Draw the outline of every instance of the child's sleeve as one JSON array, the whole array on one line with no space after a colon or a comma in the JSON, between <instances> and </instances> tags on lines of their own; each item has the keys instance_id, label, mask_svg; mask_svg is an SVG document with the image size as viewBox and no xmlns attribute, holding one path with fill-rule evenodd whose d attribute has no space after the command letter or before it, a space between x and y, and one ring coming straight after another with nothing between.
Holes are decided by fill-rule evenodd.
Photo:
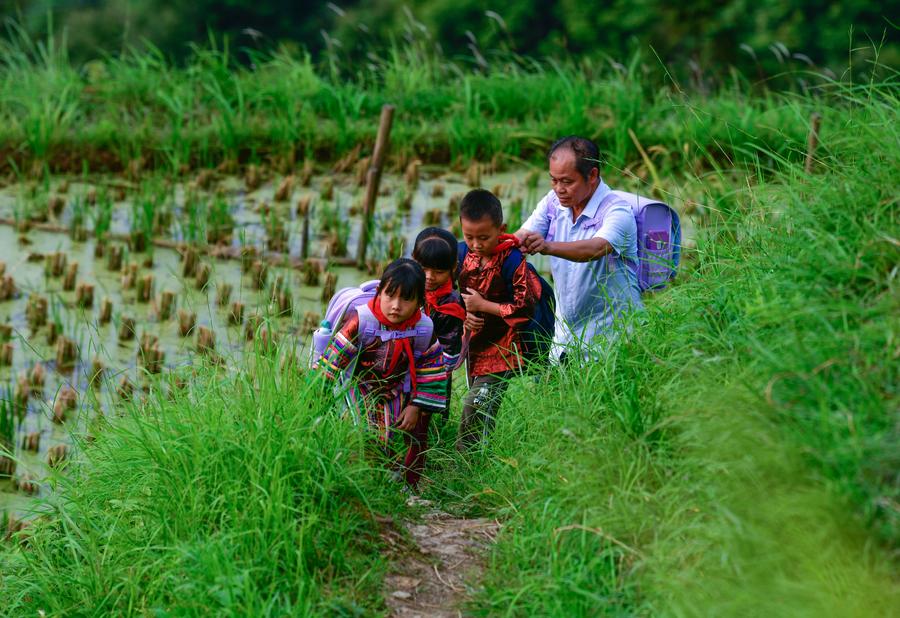
<instances>
[{"instance_id":1,"label":"child's sleeve","mask_svg":"<svg viewBox=\"0 0 900 618\"><path fill-rule=\"evenodd\" d=\"M323 371L328 379L337 379L349 365L358 352L357 344L359 321L358 316L354 313L346 321L343 326L328 345L318 363L318 368Z\"/></svg>"},{"instance_id":2,"label":"child's sleeve","mask_svg":"<svg viewBox=\"0 0 900 618\"><path fill-rule=\"evenodd\" d=\"M463 321L453 315L438 314L433 317L435 332L440 333L438 339L442 346L444 365L449 373L458 365L462 346L463 326ZM464 307L460 302L460 306Z\"/></svg>"},{"instance_id":3,"label":"child's sleeve","mask_svg":"<svg viewBox=\"0 0 900 618\"><path fill-rule=\"evenodd\" d=\"M517 328L527 324L534 314L535 306L539 298L540 290L535 288L527 263L519 251L513 250L512 254L508 259L516 259L516 255L520 261L513 273L512 280L512 301L508 303L500 303L500 316L511 328Z\"/></svg>"},{"instance_id":4,"label":"child's sleeve","mask_svg":"<svg viewBox=\"0 0 900 618\"><path fill-rule=\"evenodd\" d=\"M447 385L448 375L444 363L442 346L434 336L431 346L416 362L416 392L411 402L425 412L439 412L445 409L447 401Z\"/></svg>"}]
</instances>

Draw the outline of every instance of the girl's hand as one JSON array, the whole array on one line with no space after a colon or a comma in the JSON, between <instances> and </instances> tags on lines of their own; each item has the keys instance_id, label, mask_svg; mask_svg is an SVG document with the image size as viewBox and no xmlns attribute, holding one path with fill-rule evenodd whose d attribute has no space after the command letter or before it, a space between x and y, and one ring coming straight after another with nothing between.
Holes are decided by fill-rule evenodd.
<instances>
[{"instance_id":1,"label":"girl's hand","mask_svg":"<svg viewBox=\"0 0 900 618\"><path fill-rule=\"evenodd\" d=\"M413 405L409 405L404 408L399 417L398 420L397 428L402 431L409 432L413 430L418 423L421 414L418 406Z\"/></svg>"},{"instance_id":2,"label":"girl's hand","mask_svg":"<svg viewBox=\"0 0 900 618\"><path fill-rule=\"evenodd\" d=\"M466 306L467 313L470 312L483 311L485 300L479 292L470 288L466 288L466 291L461 293L461 296Z\"/></svg>"}]
</instances>

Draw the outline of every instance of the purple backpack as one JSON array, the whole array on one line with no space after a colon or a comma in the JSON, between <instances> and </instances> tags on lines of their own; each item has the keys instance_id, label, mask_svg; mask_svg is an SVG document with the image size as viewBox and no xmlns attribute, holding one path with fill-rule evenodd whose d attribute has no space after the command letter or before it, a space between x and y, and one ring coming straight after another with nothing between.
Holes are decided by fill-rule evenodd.
<instances>
[{"instance_id":1,"label":"purple backpack","mask_svg":"<svg viewBox=\"0 0 900 618\"><path fill-rule=\"evenodd\" d=\"M405 338L414 338L413 347L414 356L418 358L429 349L432 337L433 325L431 319L423 314L414 328L402 331L382 329L380 324L367 305L370 300L376 296L379 280L370 280L357 287L342 288L333 296L328 305L325 316L319 328L314 331L309 366L315 367L331 341L335 332L339 331L345 320L350 309L355 309L359 318L358 347L361 349L369 345L377 338L383 341ZM351 374L355 365L355 361L348 368L346 375Z\"/></svg>"},{"instance_id":2,"label":"purple backpack","mask_svg":"<svg viewBox=\"0 0 900 618\"><path fill-rule=\"evenodd\" d=\"M603 206L613 199L621 200L630 206L634 215L637 231L637 261L625 260L636 276L641 293L664 288L669 280L675 277L680 260L681 240L680 220L677 212L665 203L633 193L622 191L611 191L600 205L600 214L598 218L587 223L596 227L602 225ZM546 240L552 239L553 231L552 227L556 215L555 202L548 212L552 226Z\"/></svg>"},{"instance_id":3,"label":"purple backpack","mask_svg":"<svg viewBox=\"0 0 900 618\"><path fill-rule=\"evenodd\" d=\"M663 289L669 280L675 277L680 260L681 242L680 220L676 211L663 202L625 191L612 191L611 193L630 205L634 214L637 228L637 264L629 263L636 274L641 292Z\"/></svg>"}]
</instances>

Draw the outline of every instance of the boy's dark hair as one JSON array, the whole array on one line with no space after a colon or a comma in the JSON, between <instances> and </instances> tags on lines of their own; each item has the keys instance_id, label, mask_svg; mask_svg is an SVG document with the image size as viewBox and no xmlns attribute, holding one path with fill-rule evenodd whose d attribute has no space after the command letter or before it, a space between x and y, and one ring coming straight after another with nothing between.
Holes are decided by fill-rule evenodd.
<instances>
[{"instance_id":1,"label":"boy's dark hair","mask_svg":"<svg viewBox=\"0 0 900 618\"><path fill-rule=\"evenodd\" d=\"M501 202L492 192L484 189L474 189L465 195L460 204L459 214L461 219L466 219L470 221L478 221L485 217L489 217L497 227L501 226L503 222L503 216Z\"/></svg>"},{"instance_id":2,"label":"boy's dark hair","mask_svg":"<svg viewBox=\"0 0 900 618\"><path fill-rule=\"evenodd\" d=\"M420 232L416 238L412 255L413 259L424 268L430 268L438 270L448 270L455 274L458 257L458 241L450 231L437 227L428 227Z\"/></svg>"},{"instance_id":3,"label":"boy's dark hair","mask_svg":"<svg viewBox=\"0 0 900 618\"><path fill-rule=\"evenodd\" d=\"M425 275L421 266L414 260L407 258L398 258L388 265L382 275L377 290L377 295L384 291L391 295L398 293L404 300L417 300L424 303L425 297Z\"/></svg>"},{"instance_id":4,"label":"boy's dark hair","mask_svg":"<svg viewBox=\"0 0 900 618\"><path fill-rule=\"evenodd\" d=\"M570 150L575 156L575 166L580 175L587 181L592 169L597 168L599 173L600 156L598 146L592 141L586 138L571 135L559 139L551 145L547 156L549 161L558 150Z\"/></svg>"}]
</instances>

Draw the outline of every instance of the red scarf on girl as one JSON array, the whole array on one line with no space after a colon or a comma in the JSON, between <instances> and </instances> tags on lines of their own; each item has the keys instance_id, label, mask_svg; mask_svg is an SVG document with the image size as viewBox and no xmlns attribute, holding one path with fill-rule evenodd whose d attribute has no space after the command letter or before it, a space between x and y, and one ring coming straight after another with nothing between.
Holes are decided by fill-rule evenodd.
<instances>
[{"instance_id":1,"label":"red scarf on girl","mask_svg":"<svg viewBox=\"0 0 900 618\"><path fill-rule=\"evenodd\" d=\"M452 302L441 305L438 301L449 294L453 291L453 282L449 278L447 282L435 290L430 292L426 291L426 301L425 303L426 311L430 313L433 311L454 317L464 321L466 317L466 310L456 302Z\"/></svg>"},{"instance_id":2,"label":"red scarf on girl","mask_svg":"<svg viewBox=\"0 0 900 618\"><path fill-rule=\"evenodd\" d=\"M411 343L411 336L394 340L397 345L393 346L392 353L387 370L388 375L396 368L401 353L405 352L408 359L412 390L412 396L415 397L417 390L417 383L415 359ZM380 306L379 295L368 301L368 306L377 320L389 330L406 330L413 329L420 320L422 315L420 310L416 310L413 315L402 323L396 324L390 321L383 313Z\"/></svg>"}]
</instances>

